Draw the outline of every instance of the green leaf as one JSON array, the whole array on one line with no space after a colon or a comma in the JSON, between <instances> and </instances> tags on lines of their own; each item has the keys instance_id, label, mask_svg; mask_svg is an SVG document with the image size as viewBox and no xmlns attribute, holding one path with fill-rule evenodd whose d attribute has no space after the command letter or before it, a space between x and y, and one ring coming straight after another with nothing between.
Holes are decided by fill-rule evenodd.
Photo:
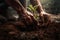
<instances>
[{"instance_id":1,"label":"green leaf","mask_svg":"<svg viewBox=\"0 0 60 40\"><path fill-rule=\"evenodd\" d=\"M26 8L31 11L33 10L29 7Z\"/></svg>"},{"instance_id":2,"label":"green leaf","mask_svg":"<svg viewBox=\"0 0 60 40\"><path fill-rule=\"evenodd\" d=\"M29 5L29 7L31 10L31 11L35 12L35 10L33 6L31 5Z\"/></svg>"},{"instance_id":3,"label":"green leaf","mask_svg":"<svg viewBox=\"0 0 60 40\"><path fill-rule=\"evenodd\" d=\"M37 4L36 6L34 6L35 11L38 7Z\"/></svg>"}]
</instances>

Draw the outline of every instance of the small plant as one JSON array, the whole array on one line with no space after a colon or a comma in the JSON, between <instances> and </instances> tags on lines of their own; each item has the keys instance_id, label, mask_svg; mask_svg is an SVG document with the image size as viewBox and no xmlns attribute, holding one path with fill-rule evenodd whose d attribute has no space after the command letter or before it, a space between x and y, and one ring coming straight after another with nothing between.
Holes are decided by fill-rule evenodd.
<instances>
[{"instance_id":1,"label":"small plant","mask_svg":"<svg viewBox=\"0 0 60 40\"><path fill-rule=\"evenodd\" d=\"M26 8L29 10L33 13L35 19L38 20L39 19L39 15L37 11L36 12L37 6L34 6L30 5Z\"/></svg>"},{"instance_id":2,"label":"small plant","mask_svg":"<svg viewBox=\"0 0 60 40\"><path fill-rule=\"evenodd\" d=\"M35 6L30 5L26 8L29 10L33 12L34 14L36 11L37 7Z\"/></svg>"}]
</instances>

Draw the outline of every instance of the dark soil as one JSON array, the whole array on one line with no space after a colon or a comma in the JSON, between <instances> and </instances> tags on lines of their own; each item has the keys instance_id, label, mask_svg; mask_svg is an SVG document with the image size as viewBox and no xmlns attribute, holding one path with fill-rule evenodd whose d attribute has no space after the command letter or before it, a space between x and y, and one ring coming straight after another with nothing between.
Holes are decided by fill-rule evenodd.
<instances>
[{"instance_id":1,"label":"dark soil","mask_svg":"<svg viewBox=\"0 0 60 40\"><path fill-rule=\"evenodd\" d=\"M0 25L0 40L60 40L60 23L56 23L54 22L50 23L47 25L42 25L44 26L38 25L40 26L36 26L32 25L34 26L30 25L25 25L21 22L19 21L13 22L9 21L11 22L7 22L5 23Z\"/></svg>"}]
</instances>

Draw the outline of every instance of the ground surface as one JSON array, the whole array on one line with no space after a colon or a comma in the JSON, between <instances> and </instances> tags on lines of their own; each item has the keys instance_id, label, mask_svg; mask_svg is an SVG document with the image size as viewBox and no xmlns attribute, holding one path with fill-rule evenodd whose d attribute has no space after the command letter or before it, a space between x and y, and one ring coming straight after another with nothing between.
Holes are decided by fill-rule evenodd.
<instances>
[{"instance_id":1,"label":"ground surface","mask_svg":"<svg viewBox=\"0 0 60 40\"><path fill-rule=\"evenodd\" d=\"M31 25L28 25L27 26L22 23L19 21L12 22L11 20L10 22L6 22L6 23L0 25L0 40L60 40L60 22L55 22L54 20L53 22L49 22L48 25L31 26ZM21 23L21 24L20 23ZM19 24L20 24L20 25Z\"/></svg>"}]
</instances>

